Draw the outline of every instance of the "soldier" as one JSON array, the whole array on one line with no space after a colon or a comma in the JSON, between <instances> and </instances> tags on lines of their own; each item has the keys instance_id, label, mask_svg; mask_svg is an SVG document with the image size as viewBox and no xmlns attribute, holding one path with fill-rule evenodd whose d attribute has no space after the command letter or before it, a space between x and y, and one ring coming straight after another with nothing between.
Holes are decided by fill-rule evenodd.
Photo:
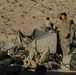
<instances>
[{"instance_id":1,"label":"soldier","mask_svg":"<svg viewBox=\"0 0 76 75\"><path fill-rule=\"evenodd\" d=\"M71 31L70 31L70 48L72 53L73 51L76 52L76 24L71 20L72 25L71 25ZM75 51L74 50L75 50Z\"/></svg>"},{"instance_id":2,"label":"soldier","mask_svg":"<svg viewBox=\"0 0 76 75\"><path fill-rule=\"evenodd\" d=\"M70 44L68 37L68 36L70 32L71 27L71 23L69 19L67 18L67 14L65 13L61 13L60 20L56 23L58 24L56 24L59 31L60 41L61 46L63 53L63 55L68 54L68 53L70 50L69 44Z\"/></svg>"},{"instance_id":3,"label":"soldier","mask_svg":"<svg viewBox=\"0 0 76 75\"><path fill-rule=\"evenodd\" d=\"M43 23L43 27L44 31L49 32L47 31L51 30L51 22L49 17L47 17L45 21Z\"/></svg>"},{"instance_id":4,"label":"soldier","mask_svg":"<svg viewBox=\"0 0 76 75\"><path fill-rule=\"evenodd\" d=\"M74 36L74 32L76 31L76 25L73 21L72 19L71 21L71 25L70 36L71 36L70 38L70 42L71 44Z\"/></svg>"}]
</instances>

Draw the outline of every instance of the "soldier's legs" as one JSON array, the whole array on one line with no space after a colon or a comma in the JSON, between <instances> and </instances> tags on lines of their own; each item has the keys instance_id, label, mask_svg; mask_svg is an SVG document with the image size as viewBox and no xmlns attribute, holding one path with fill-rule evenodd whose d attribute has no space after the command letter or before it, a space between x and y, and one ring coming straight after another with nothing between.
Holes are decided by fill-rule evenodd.
<instances>
[{"instance_id":1,"label":"soldier's legs","mask_svg":"<svg viewBox=\"0 0 76 75\"><path fill-rule=\"evenodd\" d=\"M51 30L50 27L46 27L45 31L47 32Z\"/></svg>"},{"instance_id":2,"label":"soldier's legs","mask_svg":"<svg viewBox=\"0 0 76 75\"><path fill-rule=\"evenodd\" d=\"M64 38L61 38L61 46L63 53L63 55L67 55L69 53L70 49L69 44L69 40Z\"/></svg>"}]
</instances>

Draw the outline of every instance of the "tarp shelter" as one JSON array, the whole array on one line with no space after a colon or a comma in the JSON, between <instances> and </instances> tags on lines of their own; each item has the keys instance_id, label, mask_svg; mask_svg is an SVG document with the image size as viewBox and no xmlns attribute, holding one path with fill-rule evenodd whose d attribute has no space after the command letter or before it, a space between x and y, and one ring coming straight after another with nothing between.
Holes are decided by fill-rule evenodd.
<instances>
[{"instance_id":1,"label":"tarp shelter","mask_svg":"<svg viewBox=\"0 0 76 75\"><path fill-rule=\"evenodd\" d=\"M41 37L47 34L48 33L41 30L35 28L30 36L31 39L33 40L37 38Z\"/></svg>"},{"instance_id":2,"label":"tarp shelter","mask_svg":"<svg viewBox=\"0 0 76 75\"><path fill-rule=\"evenodd\" d=\"M56 53L57 45L57 34L54 32L51 32L51 31L46 34L44 34L36 38L31 44L34 48L35 46L38 47L49 47L50 49L50 53Z\"/></svg>"},{"instance_id":3,"label":"tarp shelter","mask_svg":"<svg viewBox=\"0 0 76 75\"><path fill-rule=\"evenodd\" d=\"M17 35L14 42L14 46L20 47L24 47L25 41L24 40L25 36L20 32L22 31L18 31L17 34Z\"/></svg>"},{"instance_id":4,"label":"tarp shelter","mask_svg":"<svg viewBox=\"0 0 76 75\"><path fill-rule=\"evenodd\" d=\"M17 36L14 42L14 44L17 43L21 43L24 37L25 39L25 36L20 32L22 31L18 31L17 34Z\"/></svg>"},{"instance_id":5,"label":"tarp shelter","mask_svg":"<svg viewBox=\"0 0 76 75\"><path fill-rule=\"evenodd\" d=\"M26 40L27 35L26 37L24 34L23 35L21 31L18 31L15 39L12 43L10 43L12 42L8 43L1 41L0 44L1 51L5 51L10 49L14 47L20 47L24 48L26 45L27 44L25 38Z\"/></svg>"}]
</instances>

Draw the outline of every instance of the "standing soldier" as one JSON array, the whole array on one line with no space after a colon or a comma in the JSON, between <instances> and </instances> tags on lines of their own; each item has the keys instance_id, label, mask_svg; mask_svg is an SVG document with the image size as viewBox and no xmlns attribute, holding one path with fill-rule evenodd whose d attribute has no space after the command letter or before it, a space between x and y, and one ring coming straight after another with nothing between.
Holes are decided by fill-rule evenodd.
<instances>
[{"instance_id":1,"label":"standing soldier","mask_svg":"<svg viewBox=\"0 0 76 75\"><path fill-rule=\"evenodd\" d=\"M47 17L45 21L43 23L43 30L47 32L50 30L51 30L51 22L49 17Z\"/></svg>"},{"instance_id":2,"label":"standing soldier","mask_svg":"<svg viewBox=\"0 0 76 75\"><path fill-rule=\"evenodd\" d=\"M57 25L57 27L59 30L60 42L63 53L63 55L68 54L68 53L70 50L69 44L70 44L68 37L68 35L70 31L71 27L71 23L69 19L67 19L67 14L65 13L61 13L60 19L56 25Z\"/></svg>"}]
</instances>

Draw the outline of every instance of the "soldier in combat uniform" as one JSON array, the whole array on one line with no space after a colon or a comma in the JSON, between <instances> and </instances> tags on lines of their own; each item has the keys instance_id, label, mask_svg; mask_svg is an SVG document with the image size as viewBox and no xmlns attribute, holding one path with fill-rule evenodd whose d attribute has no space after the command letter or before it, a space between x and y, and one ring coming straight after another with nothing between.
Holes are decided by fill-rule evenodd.
<instances>
[{"instance_id":1,"label":"soldier in combat uniform","mask_svg":"<svg viewBox=\"0 0 76 75\"><path fill-rule=\"evenodd\" d=\"M61 13L60 19L59 20L56 25L56 26L58 29L59 30L60 42L63 54L64 55L68 54L70 50L69 43L70 45L70 42L68 38L68 36L70 32L71 27L71 23L69 19L67 18L67 14L65 13Z\"/></svg>"}]
</instances>

